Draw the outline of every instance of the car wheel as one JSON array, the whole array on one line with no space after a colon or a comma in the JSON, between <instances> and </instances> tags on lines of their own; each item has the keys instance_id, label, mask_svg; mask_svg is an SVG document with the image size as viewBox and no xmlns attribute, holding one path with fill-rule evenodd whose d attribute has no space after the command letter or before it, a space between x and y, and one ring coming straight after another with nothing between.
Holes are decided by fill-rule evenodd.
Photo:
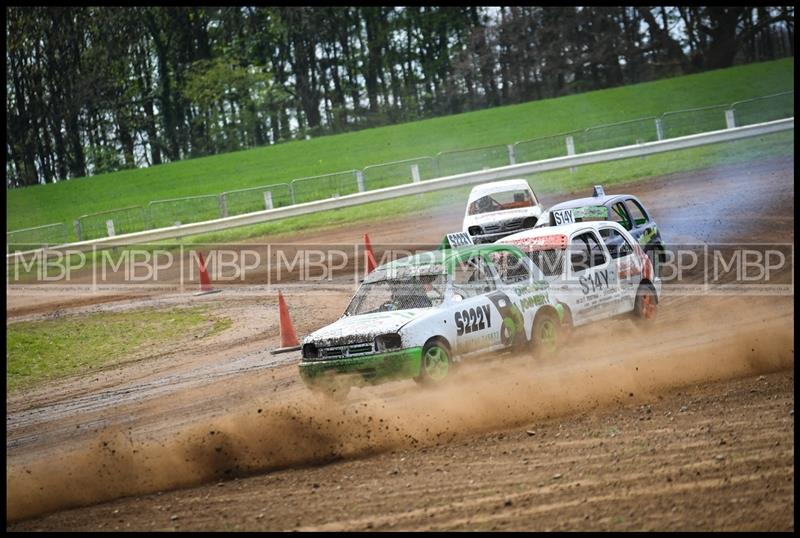
<instances>
[{"instance_id":1,"label":"car wheel","mask_svg":"<svg viewBox=\"0 0 800 538\"><path fill-rule=\"evenodd\" d=\"M441 340L435 339L425 344L422 353L419 376L414 378L417 383L428 385L435 385L441 383L448 378L452 371L453 367L449 349Z\"/></svg>"},{"instance_id":2,"label":"car wheel","mask_svg":"<svg viewBox=\"0 0 800 538\"><path fill-rule=\"evenodd\" d=\"M645 283L640 285L637 291L635 300L633 313L635 318L644 322L650 322L655 319L657 312L657 297L655 291L651 285Z\"/></svg>"},{"instance_id":3,"label":"car wheel","mask_svg":"<svg viewBox=\"0 0 800 538\"><path fill-rule=\"evenodd\" d=\"M548 311L544 311L538 313L534 321L532 335L532 345L534 357L538 359L551 355L557 352L560 342L560 329L561 323L557 315Z\"/></svg>"}]
</instances>

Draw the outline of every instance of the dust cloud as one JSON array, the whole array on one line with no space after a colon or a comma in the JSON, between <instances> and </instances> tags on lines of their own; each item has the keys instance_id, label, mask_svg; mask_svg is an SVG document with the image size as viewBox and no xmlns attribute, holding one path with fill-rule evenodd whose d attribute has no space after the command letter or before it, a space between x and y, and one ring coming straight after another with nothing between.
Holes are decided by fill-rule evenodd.
<instances>
[{"instance_id":1,"label":"dust cloud","mask_svg":"<svg viewBox=\"0 0 800 538\"><path fill-rule=\"evenodd\" d=\"M63 509L99 503L110 499L181 488L212 481L297 466L316 465L402 448L438 445L475 433L530 424L546 418L586 412L599 407L645 401L670 388L785 369L793 366L793 309L790 303L777 310L766 308L754 309L746 299L700 300L701 308L681 308L679 314L662 309L654 326L646 329L627 319L588 327L556 356L538 363L526 355L467 363L445 385L428 390L408 381L352 390L349 402L340 406L304 390L289 393L285 401L258 400L229 415L187 428L166 440L135 440L125 431L104 431L91 445L46 461L7 467L7 523ZM747 312L749 316L732 317L733 312Z\"/></svg>"}]
</instances>

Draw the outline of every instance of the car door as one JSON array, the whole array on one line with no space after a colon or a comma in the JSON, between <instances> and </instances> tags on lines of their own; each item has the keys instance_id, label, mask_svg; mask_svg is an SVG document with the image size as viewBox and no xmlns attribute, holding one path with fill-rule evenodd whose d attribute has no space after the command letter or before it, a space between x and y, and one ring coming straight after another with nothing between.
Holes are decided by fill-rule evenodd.
<instances>
[{"instance_id":1,"label":"car door","mask_svg":"<svg viewBox=\"0 0 800 538\"><path fill-rule=\"evenodd\" d=\"M625 205L631 218L632 227L628 231L641 246L645 248L656 238L657 232L656 226L643 207L637 200L632 197L625 200Z\"/></svg>"},{"instance_id":2,"label":"car door","mask_svg":"<svg viewBox=\"0 0 800 538\"><path fill-rule=\"evenodd\" d=\"M489 261L497 276L497 290L487 295L501 316L500 337L501 344L506 347L516 344L521 344L528 339L537 308L547 302L547 289L549 285L534 266L529 258L522 253L510 250L494 251ZM538 278L534 279L534 271Z\"/></svg>"},{"instance_id":3,"label":"car door","mask_svg":"<svg viewBox=\"0 0 800 538\"><path fill-rule=\"evenodd\" d=\"M565 264L568 272L566 280L570 293L570 299L574 325L578 325L613 315L616 307L615 301L618 300L618 281L616 264L611 264L610 255L592 228L573 233L568 247L569 263Z\"/></svg>"},{"instance_id":4,"label":"car door","mask_svg":"<svg viewBox=\"0 0 800 538\"><path fill-rule=\"evenodd\" d=\"M641 280L641 267L635 252L635 246L617 229L611 226L600 226L598 230L601 238L607 249L611 258L611 265L615 271L619 289L616 295L613 313L618 314L631 311L634 304L636 291Z\"/></svg>"},{"instance_id":5,"label":"car door","mask_svg":"<svg viewBox=\"0 0 800 538\"><path fill-rule=\"evenodd\" d=\"M488 297L496 288L495 276L482 256L477 255L468 259L457 262L453 270L452 286L454 302L452 315L456 329L455 352L461 355L480 351L500 345L500 327L502 322L499 313Z\"/></svg>"}]
</instances>

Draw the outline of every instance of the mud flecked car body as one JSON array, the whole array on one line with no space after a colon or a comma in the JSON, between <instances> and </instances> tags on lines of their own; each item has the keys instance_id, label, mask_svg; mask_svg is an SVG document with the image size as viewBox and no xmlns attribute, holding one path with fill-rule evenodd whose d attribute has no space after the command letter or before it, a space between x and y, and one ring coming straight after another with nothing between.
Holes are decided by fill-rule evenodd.
<instances>
[{"instance_id":1,"label":"mud flecked car body","mask_svg":"<svg viewBox=\"0 0 800 538\"><path fill-rule=\"evenodd\" d=\"M518 233L504 238L501 242L519 247L531 260L552 284L551 293L556 301L564 306L567 329L593 321L631 313L637 318L645 321L654 319L661 293L662 281L655 271L651 260L631 234L617 223L609 221L590 221L539 228Z\"/></svg>"},{"instance_id":2,"label":"mud flecked car body","mask_svg":"<svg viewBox=\"0 0 800 538\"><path fill-rule=\"evenodd\" d=\"M481 184L474 187L469 195L462 227L463 232L468 233L474 243L491 243L503 237L522 230L534 227L543 211L543 207L539 203L535 194L525 179L512 179Z\"/></svg>"},{"instance_id":3,"label":"mud flecked car body","mask_svg":"<svg viewBox=\"0 0 800 538\"><path fill-rule=\"evenodd\" d=\"M308 386L335 396L345 396L351 385L366 383L374 384L394 379L413 379L420 383L436 384L447 378L456 364L466 357L509 348L524 349L531 346L535 354L556 351L563 308L551 300L547 282L527 257L517 247L506 245L471 245L416 254L378 267L364 280L339 320L308 335L302 342L302 360L299 366L300 376Z\"/></svg>"},{"instance_id":4,"label":"mud flecked car body","mask_svg":"<svg viewBox=\"0 0 800 538\"><path fill-rule=\"evenodd\" d=\"M570 200L562 202L551 207L544 212L534 228L539 228L580 222L597 221L612 221L622 225L647 253L663 250L663 243L660 230L652 217L638 198L629 194L622 194L606 195L601 186L596 186L591 197Z\"/></svg>"}]
</instances>

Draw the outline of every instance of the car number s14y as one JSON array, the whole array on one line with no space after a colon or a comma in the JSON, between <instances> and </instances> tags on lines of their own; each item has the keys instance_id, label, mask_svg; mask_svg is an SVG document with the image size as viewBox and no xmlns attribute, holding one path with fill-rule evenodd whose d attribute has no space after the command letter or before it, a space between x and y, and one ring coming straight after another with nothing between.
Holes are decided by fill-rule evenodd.
<instances>
[{"instance_id":1,"label":"car number s14y","mask_svg":"<svg viewBox=\"0 0 800 538\"><path fill-rule=\"evenodd\" d=\"M557 210L552 212L555 221L555 225L570 224L575 222L573 214L571 209L566 209L564 210Z\"/></svg>"}]
</instances>

